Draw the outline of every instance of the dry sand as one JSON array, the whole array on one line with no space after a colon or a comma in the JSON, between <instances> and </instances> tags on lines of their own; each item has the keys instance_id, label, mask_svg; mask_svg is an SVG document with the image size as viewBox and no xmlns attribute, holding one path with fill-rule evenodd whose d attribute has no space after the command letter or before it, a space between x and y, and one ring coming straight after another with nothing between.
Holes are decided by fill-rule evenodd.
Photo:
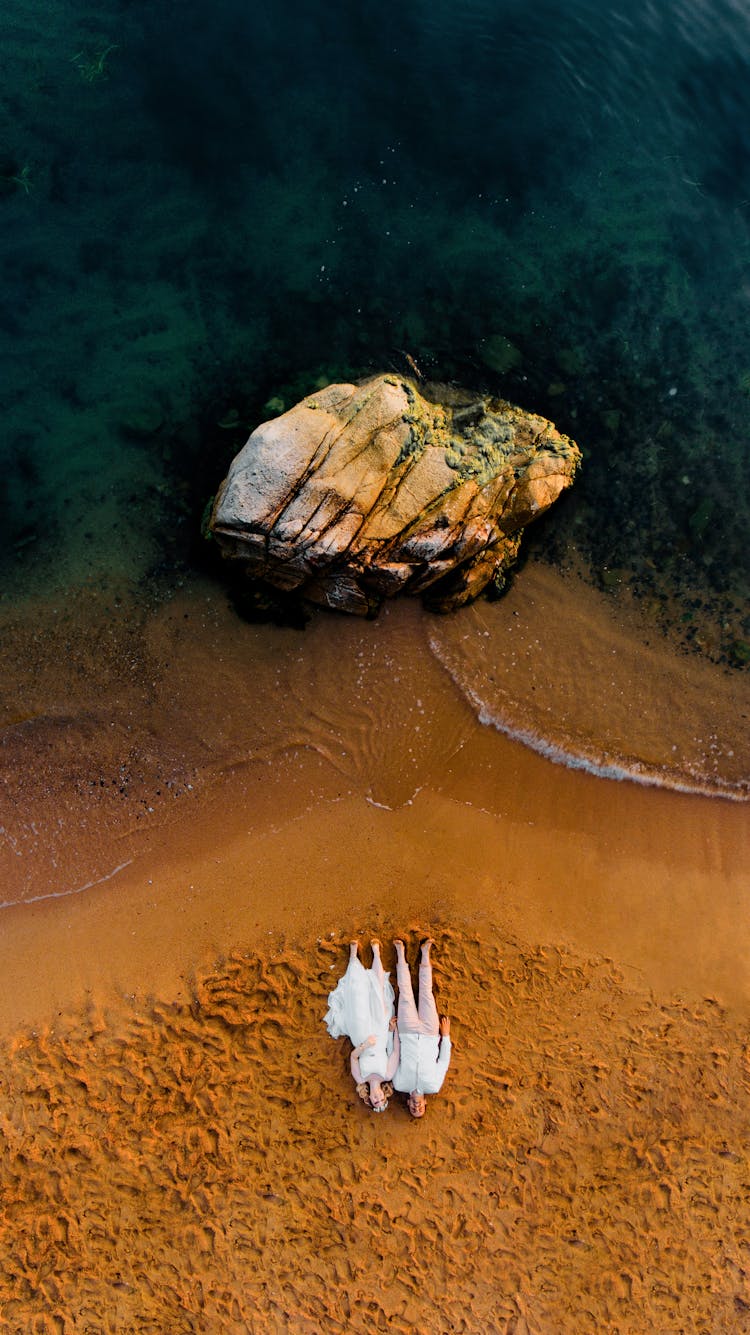
<instances>
[{"instance_id":1,"label":"dry sand","mask_svg":"<svg viewBox=\"0 0 750 1335\"><path fill-rule=\"evenodd\" d=\"M209 586L150 609L137 633L101 616L108 590L44 622L47 639L6 720L1 1021L4 1050L1 1085L2 1330L73 1332L467 1331L564 1335L568 1332L723 1332L750 1330L748 1175L749 857L746 804L606 780L556 765L480 723L461 688L486 689L487 662L466 653L468 621L438 624L440 658L430 646L437 623L405 605L375 627L320 617L306 633L238 625ZM358 1104L347 1068L347 1043L329 1040L321 1023L327 992L345 966L347 937L408 933L412 960L422 932L434 933L439 1004L451 1012L456 1053L444 1088L417 1126L397 1101L378 1119ZM644 762L661 766L677 735L688 779L696 767L740 792L746 782L747 684L714 672L706 699L698 660L684 659L684 690ZM522 579L533 604L522 634L545 652L504 669L508 708L527 709L521 687L535 684L544 703L531 721L536 731L561 679L559 646L571 632L568 590L533 568L518 579L511 602L473 611L475 636L502 653L503 617L520 621ZM637 681L638 646L608 619L606 600L579 590L580 622L616 647L625 685L658 720L659 663ZM16 624L6 660L9 683L33 640L33 619ZM602 719L596 678L586 664L577 675ZM687 754L705 722L719 745Z\"/></svg>"},{"instance_id":2,"label":"dry sand","mask_svg":"<svg viewBox=\"0 0 750 1335\"><path fill-rule=\"evenodd\" d=\"M439 1003L453 1014L457 1055L442 1094L419 1125L397 1104L376 1119L354 1099L343 1041L334 1045L319 1025L327 992L347 953L341 939L237 952L193 983L190 1004L158 1002L109 1015L93 1004L75 1019L11 1043L2 1080L4 1329L9 1331L206 1332L438 1331L491 1332L729 1332L749 1328L746 1029L714 1003L673 1004L628 985L613 962L473 932L438 931Z\"/></svg>"}]
</instances>

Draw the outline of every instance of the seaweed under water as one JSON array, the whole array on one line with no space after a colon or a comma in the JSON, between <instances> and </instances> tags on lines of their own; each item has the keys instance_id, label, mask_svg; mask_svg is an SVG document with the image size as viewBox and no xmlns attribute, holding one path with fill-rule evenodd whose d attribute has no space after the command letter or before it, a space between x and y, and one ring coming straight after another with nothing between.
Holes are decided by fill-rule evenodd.
<instances>
[{"instance_id":1,"label":"seaweed under water","mask_svg":"<svg viewBox=\"0 0 750 1335\"><path fill-rule=\"evenodd\" d=\"M140 578L144 569L191 566L200 514L235 445L276 405L287 406L319 383L417 363L427 376L494 393L548 416L581 444L586 463L574 495L532 541L540 555L582 567L616 598L622 585L659 602L660 616L688 643L728 664L746 635L750 347L747 325L746 88L750 21L724 0L698 12L675 0L662 7L546 3L529 12L512 3L411 4L397 18L336 3L323 14L295 0L282 15L225 0L217 6L53 6L44 21L30 8L3 25L9 72L2 91L4 185L0 197L4 422L3 564L17 598L48 577L52 551L58 579L73 586L91 569ZM689 636L697 600L715 631ZM18 545L32 522L38 540ZM237 431L220 424L234 411Z\"/></svg>"}]
</instances>

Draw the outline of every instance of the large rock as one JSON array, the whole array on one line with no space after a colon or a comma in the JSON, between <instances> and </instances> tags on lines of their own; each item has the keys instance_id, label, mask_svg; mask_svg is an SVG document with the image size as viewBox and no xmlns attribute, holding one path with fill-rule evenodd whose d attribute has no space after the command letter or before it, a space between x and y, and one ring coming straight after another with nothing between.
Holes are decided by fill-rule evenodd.
<instances>
[{"instance_id":1,"label":"large rock","mask_svg":"<svg viewBox=\"0 0 750 1335\"><path fill-rule=\"evenodd\" d=\"M215 501L209 527L227 558L243 563L249 575L284 590L299 590L309 600L348 612L371 614L384 598L401 592L424 594L428 606L447 611L475 598L491 581L500 588L506 570L516 558L524 526L547 510L573 479L581 457L578 447L549 422L500 400L473 396L446 386L417 387L412 381L386 373L361 384L335 384L316 392L282 415L257 427L233 462Z\"/></svg>"}]
</instances>

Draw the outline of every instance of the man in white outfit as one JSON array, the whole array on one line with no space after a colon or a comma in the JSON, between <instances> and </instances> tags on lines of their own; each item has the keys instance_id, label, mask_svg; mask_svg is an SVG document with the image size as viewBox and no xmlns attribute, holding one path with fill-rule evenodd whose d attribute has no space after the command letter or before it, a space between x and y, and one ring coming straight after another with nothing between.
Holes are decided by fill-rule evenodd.
<instances>
[{"instance_id":1,"label":"man in white outfit","mask_svg":"<svg viewBox=\"0 0 750 1335\"><path fill-rule=\"evenodd\" d=\"M425 1112L425 1096L439 1091L442 1086L451 1056L450 1021L446 1015L439 1018L432 990L432 971L430 951L433 942L429 939L422 942L419 972L419 1004L415 1004L413 989L402 940L394 940L397 959L397 979L399 992L397 1022L400 1045L399 1063L393 1078L394 1089L408 1095L408 1107L412 1117L421 1118Z\"/></svg>"}]
</instances>

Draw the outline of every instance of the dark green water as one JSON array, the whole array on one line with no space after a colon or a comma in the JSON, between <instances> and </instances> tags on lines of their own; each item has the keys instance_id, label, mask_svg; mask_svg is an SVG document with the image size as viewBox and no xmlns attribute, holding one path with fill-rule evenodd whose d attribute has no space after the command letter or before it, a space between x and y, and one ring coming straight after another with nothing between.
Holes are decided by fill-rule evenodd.
<instances>
[{"instance_id":1,"label":"dark green water","mask_svg":"<svg viewBox=\"0 0 750 1335\"><path fill-rule=\"evenodd\" d=\"M643 599L660 599L688 640L705 614L717 628L709 652L736 665L750 630L746 600L750 415L750 12L727 0L610 3L410 0L397 5L204 3L18 3L3 4L0 151L2 442L0 519L4 597L18 600L41 587L74 587L88 574L137 582L187 572L199 557L194 536L202 505L271 397L290 404L317 382L389 367L405 371L407 352L427 375L489 389L553 418L586 452L582 480L533 540L554 560L581 556L604 586L622 580ZM239 425L221 427L232 409Z\"/></svg>"}]
</instances>

